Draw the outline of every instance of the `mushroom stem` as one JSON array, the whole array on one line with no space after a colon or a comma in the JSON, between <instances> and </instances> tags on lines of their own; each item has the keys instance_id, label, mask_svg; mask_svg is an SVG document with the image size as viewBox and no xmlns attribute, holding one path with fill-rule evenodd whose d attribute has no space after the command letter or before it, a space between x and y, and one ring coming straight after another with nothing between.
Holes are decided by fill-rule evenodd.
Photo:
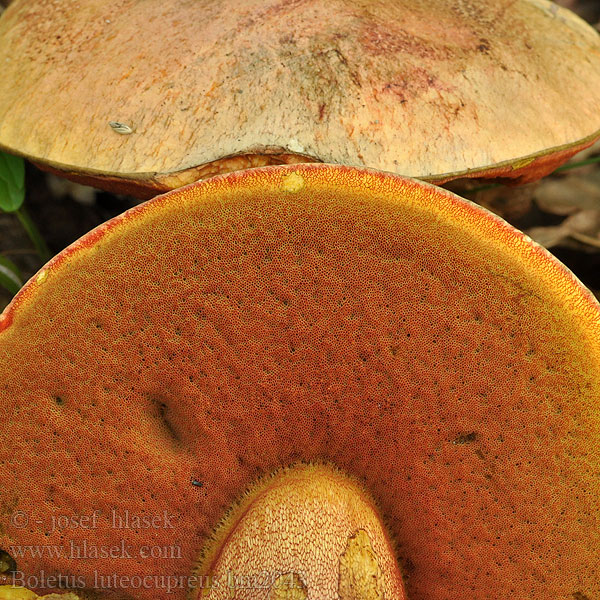
<instances>
[{"instance_id":1,"label":"mushroom stem","mask_svg":"<svg viewBox=\"0 0 600 600\"><path fill-rule=\"evenodd\" d=\"M51 594L43 596L39 596L34 592L26 588L20 586L6 585L0 585L0 600L79 600L78 596L70 592L55 594Z\"/></svg>"},{"instance_id":2,"label":"mushroom stem","mask_svg":"<svg viewBox=\"0 0 600 600\"><path fill-rule=\"evenodd\" d=\"M256 484L230 512L218 528L196 570L197 597L218 600L233 597L251 600L305 600L309 598L351 600L382 600L386 598L405 599L402 577L387 533L373 501L356 481L329 465L302 465L279 471Z\"/></svg>"}]
</instances>

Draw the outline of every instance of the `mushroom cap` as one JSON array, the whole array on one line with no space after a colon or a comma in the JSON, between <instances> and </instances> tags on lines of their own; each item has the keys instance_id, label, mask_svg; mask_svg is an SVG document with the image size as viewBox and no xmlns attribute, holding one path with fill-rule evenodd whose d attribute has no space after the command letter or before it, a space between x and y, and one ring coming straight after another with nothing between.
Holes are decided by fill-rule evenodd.
<instances>
[{"instance_id":1,"label":"mushroom cap","mask_svg":"<svg viewBox=\"0 0 600 600\"><path fill-rule=\"evenodd\" d=\"M600 36L572 13L545 0L331 0L276 0L132 1L110 0L16 0L0 20L0 146L78 181L146 197L219 173L266 164L319 161L371 167L438 182L471 175L531 180L540 177L600 136Z\"/></svg>"},{"instance_id":2,"label":"mushroom cap","mask_svg":"<svg viewBox=\"0 0 600 600\"><path fill-rule=\"evenodd\" d=\"M389 174L330 165L300 165L251 169L188 186L134 208L94 230L57 256L19 293L0 318L0 482L0 548L48 545L67 549L63 554L15 557L17 569L33 576L62 574L77 582L141 599L155 599L170 575L185 583L201 550L224 513L257 478L298 461L330 463L361 481L378 504L395 546L410 600L444 600L506 598L542 599L598 596L600 555L600 307L591 294L550 254L496 216L442 189ZM129 556L91 558L91 550L124 546ZM185 590L170 581L176 598L185 598ZM71 519L53 528L52 516ZM149 578L133 589L132 578Z\"/></svg>"}]
</instances>

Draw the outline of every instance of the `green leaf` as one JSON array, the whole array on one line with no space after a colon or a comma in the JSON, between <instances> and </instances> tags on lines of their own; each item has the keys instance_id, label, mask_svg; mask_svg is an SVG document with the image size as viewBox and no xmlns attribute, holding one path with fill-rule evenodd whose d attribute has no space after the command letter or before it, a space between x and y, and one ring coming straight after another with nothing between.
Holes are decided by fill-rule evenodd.
<instances>
[{"instance_id":1,"label":"green leaf","mask_svg":"<svg viewBox=\"0 0 600 600\"><path fill-rule=\"evenodd\" d=\"M25 196L25 171L23 159L0 151L0 210L7 212L13 212L19 209L23 203Z\"/></svg>"},{"instance_id":2,"label":"green leaf","mask_svg":"<svg viewBox=\"0 0 600 600\"><path fill-rule=\"evenodd\" d=\"M12 294L16 294L23 285L20 272L17 266L10 260L0 255L0 286L6 289Z\"/></svg>"}]
</instances>

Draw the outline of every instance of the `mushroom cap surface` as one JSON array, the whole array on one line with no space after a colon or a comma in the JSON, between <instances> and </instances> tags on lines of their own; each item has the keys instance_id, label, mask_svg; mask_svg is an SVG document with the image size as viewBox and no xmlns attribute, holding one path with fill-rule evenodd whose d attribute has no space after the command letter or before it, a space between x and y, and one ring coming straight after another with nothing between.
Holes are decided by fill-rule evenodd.
<instances>
[{"instance_id":1,"label":"mushroom cap surface","mask_svg":"<svg viewBox=\"0 0 600 600\"><path fill-rule=\"evenodd\" d=\"M268 164L315 161L370 167L438 182L468 175L515 178L525 181L540 177L600 136L600 35L574 14L545 0L331 0L207 0L182 2L178 0L62 0L16 0L0 19L0 147L81 182L146 197L219 173Z\"/></svg>"},{"instance_id":2,"label":"mushroom cap surface","mask_svg":"<svg viewBox=\"0 0 600 600\"><path fill-rule=\"evenodd\" d=\"M182 598L199 553L224 513L257 478L300 461L330 463L362 482L378 506L394 543L410 600L426 600L517 598L538 600L598 597L600 554L600 307L589 291L548 252L492 214L442 189L389 174L330 165L298 165L251 169L187 186L134 208L94 230L57 256L19 293L0 318L0 548L51 546L66 549L57 556L14 556L17 570L33 576L62 574L120 598L154 599L172 585L173 598ZM89 550L124 546L130 556L92 557ZM147 577L147 586L132 587L132 577ZM69 521L52 527L61 515Z\"/></svg>"}]
</instances>

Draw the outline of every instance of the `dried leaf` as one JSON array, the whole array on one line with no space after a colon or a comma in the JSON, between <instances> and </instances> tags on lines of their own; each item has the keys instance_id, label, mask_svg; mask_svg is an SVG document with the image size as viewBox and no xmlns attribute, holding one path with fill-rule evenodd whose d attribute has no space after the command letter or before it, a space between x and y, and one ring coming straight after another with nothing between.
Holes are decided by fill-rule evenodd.
<instances>
[{"instance_id":1,"label":"dried leaf","mask_svg":"<svg viewBox=\"0 0 600 600\"><path fill-rule=\"evenodd\" d=\"M546 227L534 227L526 231L527 235L543 247L547 248L551 248L559 244L568 237L570 232L562 226L548 226Z\"/></svg>"},{"instance_id":2,"label":"dried leaf","mask_svg":"<svg viewBox=\"0 0 600 600\"><path fill-rule=\"evenodd\" d=\"M563 178L558 178L549 179L540 183L535 192L535 200L540 210L550 214L564 216L573 214L581 210L600 210L600 181L590 178L574 175Z\"/></svg>"},{"instance_id":3,"label":"dried leaf","mask_svg":"<svg viewBox=\"0 0 600 600\"><path fill-rule=\"evenodd\" d=\"M561 225L570 232L574 232L583 233L589 235L594 235L600 231L600 208L593 210L583 210L567 218Z\"/></svg>"},{"instance_id":4,"label":"dried leaf","mask_svg":"<svg viewBox=\"0 0 600 600\"><path fill-rule=\"evenodd\" d=\"M600 210L582 210L564 220L559 226L533 227L526 232L531 238L541 245L547 248L551 248L566 242L569 237L573 237L582 243L586 243L585 239L594 240L599 237L600 231ZM595 242L590 245L596 246Z\"/></svg>"}]
</instances>

